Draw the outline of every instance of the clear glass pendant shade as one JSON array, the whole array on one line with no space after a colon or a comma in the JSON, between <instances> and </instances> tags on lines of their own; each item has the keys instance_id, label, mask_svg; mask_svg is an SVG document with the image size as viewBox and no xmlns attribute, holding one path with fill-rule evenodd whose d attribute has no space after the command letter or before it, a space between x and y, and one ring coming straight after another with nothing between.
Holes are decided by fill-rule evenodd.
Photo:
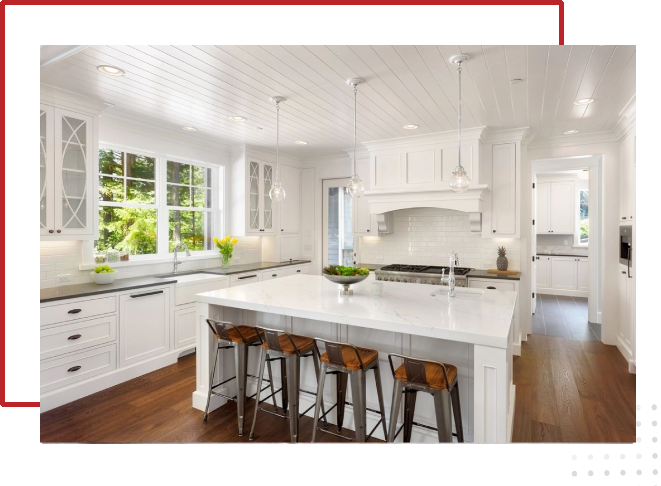
<instances>
[{"instance_id":1,"label":"clear glass pendant shade","mask_svg":"<svg viewBox=\"0 0 661 486\"><path fill-rule=\"evenodd\" d=\"M354 174L347 185L347 190L351 197L356 198L361 196L364 192L364 185L362 179L356 174Z\"/></svg>"},{"instance_id":2,"label":"clear glass pendant shade","mask_svg":"<svg viewBox=\"0 0 661 486\"><path fill-rule=\"evenodd\" d=\"M453 192L458 193L462 193L467 191L470 185L471 180L462 166L457 166L454 171L451 178L450 183L450 187Z\"/></svg>"},{"instance_id":3,"label":"clear glass pendant shade","mask_svg":"<svg viewBox=\"0 0 661 486\"><path fill-rule=\"evenodd\" d=\"M286 195L285 189L280 181L275 181L272 186L269 192L269 195L272 200L276 202L279 202L285 199Z\"/></svg>"}]
</instances>

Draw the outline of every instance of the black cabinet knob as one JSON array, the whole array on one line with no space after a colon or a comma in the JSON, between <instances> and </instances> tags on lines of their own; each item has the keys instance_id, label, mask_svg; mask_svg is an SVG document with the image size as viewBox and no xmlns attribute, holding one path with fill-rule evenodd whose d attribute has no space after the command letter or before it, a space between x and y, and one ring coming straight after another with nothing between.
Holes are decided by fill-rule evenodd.
<instances>
[{"instance_id":1,"label":"black cabinet knob","mask_svg":"<svg viewBox=\"0 0 661 486\"><path fill-rule=\"evenodd\" d=\"M54 233L54 230L50 229L52 230L49 230L49 233L52 233L50 234Z\"/></svg>"},{"instance_id":2,"label":"black cabinet knob","mask_svg":"<svg viewBox=\"0 0 661 486\"><path fill-rule=\"evenodd\" d=\"M59 229L58 228L57 233L61 233L61 230Z\"/></svg>"},{"instance_id":3,"label":"black cabinet knob","mask_svg":"<svg viewBox=\"0 0 661 486\"><path fill-rule=\"evenodd\" d=\"M492 230L493 233L496 233L496 230Z\"/></svg>"}]
</instances>

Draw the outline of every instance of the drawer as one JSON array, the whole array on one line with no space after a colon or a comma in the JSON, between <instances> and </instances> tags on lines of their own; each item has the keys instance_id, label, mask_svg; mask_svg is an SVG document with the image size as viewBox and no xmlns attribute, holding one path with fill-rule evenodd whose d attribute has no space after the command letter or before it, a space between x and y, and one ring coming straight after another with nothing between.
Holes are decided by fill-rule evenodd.
<instances>
[{"instance_id":1,"label":"drawer","mask_svg":"<svg viewBox=\"0 0 661 486\"><path fill-rule=\"evenodd\" d=\"M259 270L254 272L248 272L240 274L230 276L230 287L233 287L252 283L257 282L262 280L262 274Z\"/></svg>"},{"instance_id":2,"label":"drawer","mask_svg":"<svg viewBox=\"0 0 661 486\"><path fill-rule=\"evenodd\" d=\"M302 265L294 267L289 269L289 273L290 275L303 274L309 274L310 272L310 265L308 264L306 265Z\"/></svg>"},{"instance_id":3,"label":"drawer","mask_svg":"<svg viewBox=\"0 0 661 486\"><path fill-rule=\"evenodd\" d=\"M109 313L116 312L116 300L115 296L82 301L69 301L63 304L59 304L41 307L40 318L40 322L41 326L58 323L62 323L78 319L87 318Z\"/></svg>"},{"instance_id":4,"label":"drawer","mask_svg":"<svg viewBox=\"0 0 661 486\"><path fill-rule=\"evenodd\" d=\"M204 281L197 283L183 285L175 284L175 304L176 306L193 303L195 302L195 295L199 293L221 289L229 287L229 279L225 278L221 280Z\"/></svg>"},{"instance_id":5,"label":"drawer","mask_svg":"<svg viewBox=\"0 0 661 486\"><path fill-rule=\"evenodd\" d=\"M40 355L41 359L46 359L98 345L104 344L115 341L117 336L117 328L116 315L110 315L104 317L78 321L69 324L48 328L42 329L40 333Z\"/></svg>"},{"instance_id":6,"label":"drawer","mask_svg":"<svg viewBox=\"0 0 661 486\"><path fill-rule=\"evenodd\" d=\"M290 270L285 267L275 268L267 270L262 272L262 281L284 277L290 274Z\"/></svg>"},{"instance_id":7,"label":"drawer","mask_svg":"<svg viewBox=\"0 0 661 486\"><path fill-rule=\"evenodd\" d=\"M111 371L117 368L116 343L103 347L77 353L64 357L41 361L40 383L40 392L43 393L91 378Z\"/></svg>"},{"instance_id":8,"label":"drawer","mask_svg":"<svg viewBox=\"0 0 661 486\"><path fill-rule=\"evenodd\" d=\"M516 290L516 285L512 282L508 282L500 281L495 279L491 279L477 280L468 278L468 286L471 288L476 288L487 289L493 287L497 290L512 291Z\"/></svg>"}]
</instances>

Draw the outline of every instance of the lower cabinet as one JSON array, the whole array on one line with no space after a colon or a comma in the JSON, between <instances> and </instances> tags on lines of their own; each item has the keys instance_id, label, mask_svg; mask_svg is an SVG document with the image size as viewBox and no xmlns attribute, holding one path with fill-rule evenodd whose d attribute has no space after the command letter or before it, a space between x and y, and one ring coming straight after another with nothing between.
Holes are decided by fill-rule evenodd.
<instances>
[{"instance_id":1,"label":"lower cabinet","mask_svg":"<svg viewBox=\"0 0 661 486\"><path fill-rule=\"evenodd\" d=\"M40 372L40 393L44 393L100 375L116 369L117 365L116 356L116 344L105 346L83 351L56 358L41 361Z\"/></svg>"},{"instance_id":2,"label":"lower cabinet","mask_svg":"<svg viewBox=\"0 0 661 486\"><path fill-rule=\"evenodd\" d=\"M589 289L589 266L587 258L577 258L577 287L579 291L583 291L587 292Z\"/></svg>"},{"instance_id":3,"label":"lower cabinet","mask_svg":"<svg viewBox=\"0 0 661 486\"><path fill-rule=\"evenodd\" d=\"M551 257L547 256L536 256L536 285L537 289L547 289L551 287Z\"/></svg>"},{"instance_id":4,"label":"lower cabinet","mask_svg":"<svg viewBox=\"0 0 661 486\"><path fill-rule=\"evenodd\" d=\"M630 362L635 362L633 341L635 336L634 328L635 324L634 281L626 266L620 265L619 270L618 289L619 287L619 310L617 346L626 359Z\"/></svg>"},{"instance_id":5,"label":"lower cabinet","mask_svg":"<svg viewBox=\"0 0 661 486\"><path fill-rule=\"evenodd\" d=\"M119 332L120 340L119 367L125 366L163 353L169 350L170 344L170 288L163 288L157 290L149 289L121 295L119 303Z\"/></svg>"},{"instance_id":6,"label":"lower cabinet","mask_svg":"<svg viewBox=\"0 0 661 486\"><path fill-rule=\"evenodd\" d=\"M536 258L536 289L538 293L542 293L554 295L563 295L579 297L587 297L589 288L589 266L587 257L557 256L538 255Z\"/></svg>"},{"instance_id":7,"label":"lower cabinet","mask_svg":"<svg viewBox=\"0 0 661 486\"><path fill-rule=\"evenodd\" d=\"M551 261L551 280L553 289L566 290L577 290L577 258L573 257L553 257Z\"/></svg>"},{"instance_id":8,"label":"lower cabinet","mask_svg":"<svg viewBox=\"0 0 661 486\"><path fill-rule=\"evenodd\" d=\"M174 347L175 349L195 344L196 337L195 326L195 320L196 306L192 305L184 308L175 310L174 315Z\"/></svg>"}]
</instances>

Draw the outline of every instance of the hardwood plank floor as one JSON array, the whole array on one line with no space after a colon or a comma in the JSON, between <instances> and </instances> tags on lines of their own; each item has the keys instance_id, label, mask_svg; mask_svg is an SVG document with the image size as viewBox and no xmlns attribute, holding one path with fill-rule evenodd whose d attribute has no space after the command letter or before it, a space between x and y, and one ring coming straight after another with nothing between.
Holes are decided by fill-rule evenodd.
<instances>
[{"instance_id":1,"label":"hardwood plank floor","mask_svg":"<svg viewBox=\"0 0 661 486\"><path fill-rule=\"evenodd\" d=\"M628 373L627 363L615 347L592 341L580 341L541 335L530 335L528 341L522 344L522 355L514 360L514 381L517 386L513 442L635 442L635 376ZM195 355L189 355L170 366L41 414L41 442L131 443L248 442L248 432L242 437L237 436L235 403L230 403L211 413L207 422L202 422L202 412L191 408L191 395L195 388ZM287 442L289 438L289 425L287 420L265 413L259 413L255 442ZM300 442L310 442L312 429L312 418L302 417L300 424ZM317 433L318 442L346 442L329 434ZM246 427L251 426L254 403L252 399L246 406ZM345 429L343 433L351 437L352 432Z\"/></svg>"}]
</instances>

